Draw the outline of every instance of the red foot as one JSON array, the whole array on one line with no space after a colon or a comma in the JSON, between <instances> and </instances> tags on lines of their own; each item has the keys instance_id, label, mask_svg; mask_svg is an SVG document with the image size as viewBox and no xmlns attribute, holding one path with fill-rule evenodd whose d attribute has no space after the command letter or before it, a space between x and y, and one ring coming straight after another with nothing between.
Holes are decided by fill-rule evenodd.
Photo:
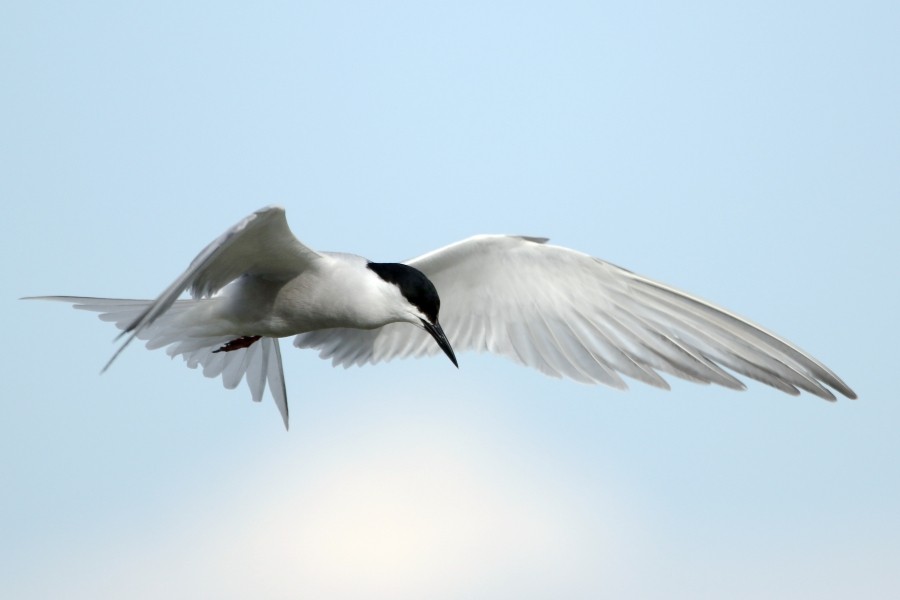
<instances>
[{"instance_id":1,"label":"red foot","mask_svg":"<svg viewBox=\"0 0 900 600\"><path fill-rule=\"evenodd\" d=\"M257 336L243 336L228 342L216 350L212 353L225 352L229 352L240 349L250 347L255 342L260 339L261 336L255 335Z\"/></svg>"}]
</instances>

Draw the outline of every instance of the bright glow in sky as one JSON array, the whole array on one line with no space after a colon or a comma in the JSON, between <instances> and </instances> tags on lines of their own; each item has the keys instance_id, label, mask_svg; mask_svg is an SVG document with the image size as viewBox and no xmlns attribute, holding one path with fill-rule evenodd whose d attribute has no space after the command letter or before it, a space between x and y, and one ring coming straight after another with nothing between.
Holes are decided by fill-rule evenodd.
<instances>
[{"instance_id":1,"label":"bright glow in sky","mask_svg":"<svg viewBox=\"0 0 900 600\"><path fill-rule=\"evenodd\" d=\"M91 3L91 7L36 1L0 10L0 191L7 219L0 246L8 267L3 287L5 384L0 425L0 598L699 598L900 598L900 444L896 384L900 171L899 7L896 2L780 3L338 3ZM245 388L232 392L158 353L131 346L103 377L97 373L113 351L111 325L59 305L18 301L27 294L154 297L217 235L258 206L283 204L294 234L315 249L351 251L379 261L401 260L479 232L544 236L719 303L785 336L830 366L858 392L860 400L829 404L807 395L795 399L755 383L742 393L674 381L671 393L634 383L627 393L552 379L492 356L462 354L458 371L444 357L343 370L283 343L292 422L286 434L271 399L254 406Z\"/></svg>"}]
</instances>

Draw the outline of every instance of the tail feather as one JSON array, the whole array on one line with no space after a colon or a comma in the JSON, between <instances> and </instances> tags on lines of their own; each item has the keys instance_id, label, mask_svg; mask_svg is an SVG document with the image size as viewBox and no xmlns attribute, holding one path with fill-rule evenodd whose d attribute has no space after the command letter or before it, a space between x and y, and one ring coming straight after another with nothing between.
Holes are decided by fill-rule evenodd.
<instances>
[{"instance_id":1,"label":"tail feather","mask_svg":"<svg viewBox=\"0 0 900 600\"><path fill-rule=\"evenodd\" d=\"M145 341L148 349L167 347L167 354L173 357L180 356L192 370L201 367L204 375L211 378L222 377L223 385L228 389L235 389L243 379L247 382L254 402L261 402L267 386L277 406L287 429L289 418L286 390L278 338L263 337L248 347L226 352L214 352L230 340L232 336L192 337L178 321L178 317L201 300L178 300L163 314L150 324L137 331L137 338ZM101 320L114 323L117 328L124 330L152 304L153 300L114 299L67 296L50 296L31 298L71 303L75 309L97 312ZM110 365L122 348L120 348L106 366Z\"/></svg>"}]
</instances>

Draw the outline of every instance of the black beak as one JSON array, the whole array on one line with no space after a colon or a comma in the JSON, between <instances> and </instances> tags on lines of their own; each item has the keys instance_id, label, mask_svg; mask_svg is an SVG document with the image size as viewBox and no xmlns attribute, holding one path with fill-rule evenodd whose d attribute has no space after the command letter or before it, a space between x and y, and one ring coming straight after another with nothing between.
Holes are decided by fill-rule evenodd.
<instances>
[{"instance_id":1,"label":"black beak","mask_svg":"<svg viewBox=\"0 0 900 600\"><path fill-rule=\"evenodd\" d=\"M432 324L423 319L422 321L424 329L429 332L454 365L458 368L458 364L453 350L439 323L436 321Z\"/></svg>"}]
</instances>

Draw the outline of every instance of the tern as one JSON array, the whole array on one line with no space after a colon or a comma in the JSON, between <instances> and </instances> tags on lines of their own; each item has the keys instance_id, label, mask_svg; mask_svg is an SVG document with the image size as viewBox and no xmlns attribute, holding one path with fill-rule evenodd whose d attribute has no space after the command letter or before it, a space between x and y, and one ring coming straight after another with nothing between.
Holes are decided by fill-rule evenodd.
<instances>
[{"instance_id":1,"label":"tern","mask_svg":"<svg viewBox=\"0 0 900 600\"><path fill-rule=\"evenodd\" d=\"M402 263L377 263L352 254L314 251L298 241L289 229L283 207L269 205L247 216L202 250L185 271L154 300L139 300L47 295L29 298L69 302L77 309L94 311L120 328L123 341L103 370L137 337L151 349L166 347L169 356L182 356L190 368L202 367L205 377L221 377L225 388L234 389L244 378L254 401L260 402L267 386L288 428L289 412L278 338L294 336L294 347L318 349L320 356L345 367L442 352L458 367L454 349L493 352L549 375L626 389L621 374L656 387L670 389L660 372L702 384L712 383L740 391L746 386L731 373L741 374L794 396L803 391L834 402L833 390L853 400L857 395L830 369L791 343L753 323L701 299L580 252L548 243L546 238L504 235L477 235ZM179 298L187 290L191 298Z\"/></svg>"}]
</instances>

